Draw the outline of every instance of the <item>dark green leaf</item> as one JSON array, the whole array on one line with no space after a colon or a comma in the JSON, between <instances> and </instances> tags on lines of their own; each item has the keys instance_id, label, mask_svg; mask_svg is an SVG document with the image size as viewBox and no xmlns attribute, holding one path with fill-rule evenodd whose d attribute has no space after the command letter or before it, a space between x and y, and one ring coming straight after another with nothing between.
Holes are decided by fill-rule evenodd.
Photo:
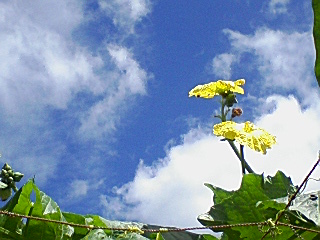
<instances>
[{"instance_id":1,"label":"dark green leaf","mask_svg":"<svg viewBox=\"0 0 320 240\"><path fill-rule=\"evenodd\" d=\"M161 232L161 237L165 239L166 240L198 240L207 239L202 237L205 236L194 233L186 231L171 231L169 232ZM148 229L157 230L161 228L165 228L167 227L152 225L144 225L143 227L144 229ZM146 232L142 235L150 239L155 239L156 234L148 232ZM169 227L166 228L174 229L175 228ZM210 239L217 239L215 238L207 238ZM212 235L204 235L206 236L210 236Z\"/></svg>"},{"instance_id":2,"label":"dark green leaf","mask_svg":"<svg viewBox=\"0 0 320 240\"><path fill-rule=\"evenodd\" d=\"M200 215L198 219L204 226L213 226L225 224L250 223L264 222L269 219L275 220L277 213L285 207L286 203L280 201L279 199L284 198L293 193L294 188L290 178L286 177L282 172L278 172L274 177L264 177L263 175L251 174L244 175L240 189L236 191L226 191L222 189L211 186L210 189L212 189L214 193L214 205L207 214ZM214 230L225 232L229 239L261 239L264 233L256 226L247 226L245 227L222 228ZM287 219L283 219L283 221L291 224L298 220L298 224L310 227L315 227L309 222L304 222L291 212ZM282 234L277 236L277 239L288 239L288 236L296 237L295 233L288 227L278 227L282 230ZM301 236L306 236L306 239L311 239L317 235L313 233L302 233ZM270 239L269 236L264 239ZM268 229L264 226L264 230Z\"/></svg>"},{"instance_id":3,"label":"dark green leaf","mask_svg":"<svg viewBox=\"0 0 320 240\"><path fill-rule=\"evenodd\" d=\"M203 237L199 239L203 240L217 240L219 239L213 236L208 234L204 234L204 235L201 236Z\"/></svg>"},{"instance_id":4,"label":"dark green leaf","mask_svg":"<svg viewBox=\"0 0 320 240\"><path fill-rule=\"evenodd\" d=\"M314 21L313 34L316 53L315 72L316 77L318 82L319 88L320 86L320 1L318 0L312 0L312 4L314 15Z\"/></svg>"}]
</instances>

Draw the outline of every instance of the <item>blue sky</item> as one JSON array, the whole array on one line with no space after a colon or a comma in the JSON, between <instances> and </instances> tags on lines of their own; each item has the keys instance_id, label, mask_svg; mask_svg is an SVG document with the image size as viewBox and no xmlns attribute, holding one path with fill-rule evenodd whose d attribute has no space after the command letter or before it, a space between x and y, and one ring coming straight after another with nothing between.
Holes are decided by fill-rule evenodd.
<instances>
[{"instance_id":1,"label":"blue sky","mask_svg":"<svg viewBox=\"0 0 320 240\"><path fill-rule=\"evenodd\" d=\"M25 173L24 181L34 176L41 189L56 200L63 210L84 214L91 213L101 215L109 219L141 221L145 223L180 226L197 226L196 216L210 209L213 194L202 184L206 182L229 189L238 189L241 179L239 163L229 147L212 134L212 125L218 121L212 117L219 106L218 99L207 100L188 97L188 93L194 86L220 79L246 79L245 94L237 98L245 113L237 121L249 120L277 136L278 144L264 156L247 149L245 153L251 166L257 173L273 174L279 169L291 176L295 184L299 184L315 162L320 145L320 96L313 70L315 53L312 36L312 17L311 1L270 0L266 1L170 0L97 0L81 1L71 0L23 1L11 0L0 2L0 127L0 149L3 162L7 162L16 170ZM319 189L319 183L312 181L308 190ZM314 177L319 177L319 170L314 173Z\"/></svg>"}]
</instances>

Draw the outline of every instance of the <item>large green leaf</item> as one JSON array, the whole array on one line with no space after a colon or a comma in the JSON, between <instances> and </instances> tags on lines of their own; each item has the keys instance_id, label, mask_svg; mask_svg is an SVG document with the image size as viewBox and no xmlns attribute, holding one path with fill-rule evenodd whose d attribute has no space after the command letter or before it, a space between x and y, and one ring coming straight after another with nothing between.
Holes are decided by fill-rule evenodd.
<instances>
[{"instance_id":1,"label":"large green leaf","mask_svg":"<svg viewBox=\"0 0 320 240\"><path fill-rule=\"evenodd\" d=\"M316 77L319 85L320 87L320 1L318 0L313 0L312 3L313 10L314 14L314 26L313 31L314 41L316 52L315 72Z\"/></svg>"},{"instance_id":2,"label":"large green leaf","mask_svg":"<svg viewBox=\"0 0 320 240\"><path fill-rule=\"evenodd\" d=\"M269 219L275 220L277 213L286 206L285 200L281 201L278 199L284 199L288 200L288 195L292 194L294 190L291 180L281 172L277 172L274 177L264 177L263 175L251 174L244 175L242 181L240 189L236 191L227 191L209 184L205 184L214 192L214 204L208 213L200 215L198 219L204 226L214 226L226 224L249 223L263 222ZM215 231L225 232L229 239L261 239L267 227L262 229L255 226L248 226L246 227L239 227L215 229ZM312 228L316 228L315 224L302 214L296 211L289 211L285 214L286 218L281 218L281 222ZM289 239L290 236L294 239L298 236L288 227L279 227L283 234L278 235L276 239ZM311 239L318 235L313 232L297 232L306 239ZM266 239L271 239L271 235L265 238Z\"/></svg>"},{"instance_id":3,"label":"large green leaf","mask_svg":"<svg viewBox=\"0 0 320 240\"><path fill-rule=\"evenodd\" d=\"M165 240L215 240L219 239L211 235L207 234L200 235L198 234L186 231L178 231L178 228L177 231L163 232L159 233L161 234L155 233L146 232L142 235L145 236L149 239L153 239L160 240L164 239ZM153 229L151 230L162 228L166 228L164 227L152 225L144 225L143 228L146 229ZM174 229L173 227L169 227L167 228Z\"/></svg>"},{"instance_id":4,"label":"large green leaf","mask_svg":"<svg viewBox=\"0 0 320 240\"><path fill-rule=\"evenodd\" d=\"M293 201L289 209L293 211L295 210L298 211L315 224L320 227L320 203L319 205L320 197L320 191L315 191L317 192L311 192L304 194L298 195Z\"/></svg>"},{"instance_id":5,"label":"large green leaf","mask_svg":"<svg viewBox=\"0 0 320 240\"><path fill-rule=\"evenodd\" d=\"M33 183L31 179L21 188L19 190L1 210L17 213L19 214L28 215L32 206L32 202L31 202L30 198L33 188ZM23 223L21 218L15 217L15 218L4 215L1 215L0 220L0 238L9 237L14 237L11 239L20 239L22 231Z\"/></svg>"},{"instance_id":6,"label":"large green leaf","mask_svg":"<svg viewBox=\"0 0 320 240\"><path fill-rule=\"evenodd\" d=\"M67 222L72 223L84 225L90 225L87 220L86 217L78 214L66 212L63 212L63 215ZM72 237L73 240L79 240L81 239L89 233L89 230L86 228L75 227L74 230Z\"/></svg>"},{"instance_id":7,"label":"large green leaf","mask_svg":"<svg viewBox=\"0 0 320 240\"><path fill-rule=\"evenodd\" d=\"M48 240L59 239L71 239L74 229L68 225L64 225L51 222L40 221L38 220L28 219L27 222L25 229L24 227L23 235L25 239L44 239ZM33 182L33 190L35 194L36 198L35 202L31 210L30 215L36 217L40 217L49 220L54 220L59 221L66 222L66 220L62 214L59 207L56 202L51 199L51 198L41 191L37 187Z\"/></svg>"},{"instance_id":8,"label":"large green leaf","mask_svg":"<svg viewBox=\"0 0 320 240\"><path fill-rule=\"evenodd\" d=\"M11 199L1 210L5 210L10 212L37 217L43 218L49 221L42 221L33 219L23 220L18 217L11 217L4 215L0 215L0 239L17 240L35 240L68 239L73 240L128 239L137 240L154 239L149 233L141 234L134 232L115 231L98 229L94 229L79 227L72 227L68 225L49 222L52 220L85 225L92 225L98 227L102 227L128 229L134 227L138 229L151 227L142 223L132 222L111 221L96 215L81 215L73 213L62 212L56 202L43 192L39 190L33 180L29 180ZM209 235L202 235L186 232L175 232L173 233L163 233L163 238L167 240L174 239L195 239L199 240L203 239L210 240L217 239ZM32 202L32 192L35 197L35 202Z\"/></svg>"}]
</instances>

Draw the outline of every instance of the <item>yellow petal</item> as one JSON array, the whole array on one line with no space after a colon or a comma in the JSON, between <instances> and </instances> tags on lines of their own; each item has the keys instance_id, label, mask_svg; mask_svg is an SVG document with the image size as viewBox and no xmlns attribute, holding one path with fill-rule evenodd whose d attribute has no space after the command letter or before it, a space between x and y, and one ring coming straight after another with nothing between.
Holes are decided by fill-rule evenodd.
<instances>
[{"instance_id":1,"label":"yellow petal","mask_svg":"<svg viewBox=\"0 0 320 240\"><path fill-rule=\"evenodd\" d=\"M266 149L270 149L272 145L276 143L276 138L263 129L255 127L254 124L248 121L243 124L238 124L231 121L226 121L228 122L223 122L219 124L214 125L214 134L218 136L222 136L226 138L231 140L235 140L242 145L245 145L256 151L266 154Z\"/></svg>"},{"instance_id":2,"label":"yellow petal","mask_svg":"<svg viewBox=\"0 0 320 240\"><path fill-rule=\"evenodd\" d=\"M216 94L217 96L216 89L216 83L214 82L212 82L207 84L201 85L199 85L192 89L189 93L189 97L193 96L205 98L213 98Z\"/></svg>"},{"instance_id":3,"label":"yellow petal","mask_svg":"<svg viewBox=\"0 0 320 240\"><path fill-rule=\"evenodd\" d=\"M236 123L232 121L225 121L227 122L222 122L218 124L215 124L213 129L213 133L217 136L222 136L228 139L233 140L234 140L237 135L238 135L238 131L235 128Z\"/></svg>"},{"instance_id":4,"label":"yellow petal","mask_svg":"<svg viewBox=\"0 0 320 240\"><path fill-rule=\"evenodd\" d=\"M221 95L225 94L229 92L233 92L237 93L244 94L244 90L239 86L241 86L245 84L245 80L243 79L239 79L235 81L223 80L219 80L215 82L211 82L207 84L201 85L199 85L192 89L189 93L189 97L195 96L197 97L208 98L212 98L217 95Z\"/></svg>"}]
</instances>

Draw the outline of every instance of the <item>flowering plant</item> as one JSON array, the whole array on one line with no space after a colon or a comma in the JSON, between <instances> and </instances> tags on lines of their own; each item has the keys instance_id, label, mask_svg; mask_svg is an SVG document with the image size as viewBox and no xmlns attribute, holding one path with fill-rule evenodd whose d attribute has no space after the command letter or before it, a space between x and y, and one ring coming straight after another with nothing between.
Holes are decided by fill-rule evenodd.
<instances>
[{"instance_id":1,"label":"flowering plant","mask_svg":"<svg viewBox=\"0 0 320 240\"><path fill-rule=\"evenodd\" d=\"M221 96L221 110L220 114L215 116L221 120L221 123L215 124L213 128L213 133L217 136L221 136L225 138L222 140L227 140L230 145L242 164L242 173L245 174L245 172L253 173L252 169L245 160L243 151L243 147L246 146L256 151L266 154L266 149L270 149L272 145L276 143L276 138L265 130L261 128L254 126L254 124L248 121L244 123L240 124L233 121L234 118L242 115L242 108L232 108L237 102L236 93L244 94L244 90L241 86L245 84L245 79L239 79L235 81L220 80L206 84L197 86L189 92L189 97L195 96L205 98L212 98L215 96ZM234 141L237 141L240 145L240 150L235 146ZM231 110L230 120L226 119Z\"/></svg>"}]
</instances>

